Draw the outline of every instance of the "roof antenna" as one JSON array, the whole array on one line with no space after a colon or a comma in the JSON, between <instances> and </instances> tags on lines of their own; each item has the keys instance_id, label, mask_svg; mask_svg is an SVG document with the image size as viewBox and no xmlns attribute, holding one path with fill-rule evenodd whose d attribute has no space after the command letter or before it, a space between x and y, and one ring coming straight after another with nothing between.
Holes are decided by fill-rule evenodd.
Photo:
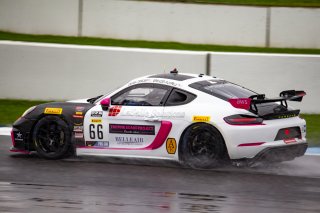
<instances>
[{"instance_id":1,"label":"roof antenna","mask_svg":"<svg viewBox=\"0 0 320 213\"><path fill-rule=\"evenodd\" d=\"M171 74L178 74L178 71L175 67L174 70L170 71Z\"/></svg>"}]
</instances>

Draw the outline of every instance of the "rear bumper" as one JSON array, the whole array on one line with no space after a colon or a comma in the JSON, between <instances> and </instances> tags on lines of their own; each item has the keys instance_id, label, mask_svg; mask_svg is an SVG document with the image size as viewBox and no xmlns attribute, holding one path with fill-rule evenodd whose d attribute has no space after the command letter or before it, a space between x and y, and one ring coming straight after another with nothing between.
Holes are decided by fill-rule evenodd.
<instances>
[{"instance_id":1,"label":"rear bumper","mask_svg":"<svg viewBox=\"0 0 320 213\"><path fill-rule=\"evenodd\" d=\"M253 162L257 161L261 162L262 161L273 162L277 162L293 160L295 157L299 157L304 155L308 147L308 143L303 143L301 144L289 145L277 147L270 147L263 150L258 153L252 160Z\"/></svg>"},{"instance_id":2,"label":"rear bumper","mask_svg":"<svg viewBox=\"0 0 320 213\"><path fill-rule=\"evenodd\" d=\"M264 125L243 126L239 126L225 125L222 132L223 136L225 140L228 151L230 158L235 160L240 159L246 158L251 159L257 156L261 152L266 149L275 147L276 148L287 146L302 144L306 144L306 121L298 117L293 117L293 118L270 120L264 121ZM289 141L277 137L279 130L286 128L294 128L296 127L300 128L301 133L301 137L291 138L295 140Z\"/></svg>"},{"instance_id":3,"label":"rear bumper","mask_svg":"<svg viewBox=\"0 0 320 213\"><path fill-rule=\"evenodd\" d=\"M251 158L244 158L233 161L238 165L251 165L258 162L261 163L265 163L263 162L269 163L287 161L293 160L294 158L299 157L304 155L308 147L308 143L301 143L299 144L289 145L273 147L268 147L259 152L255 157Z\"/></svg>"}]
</instances>

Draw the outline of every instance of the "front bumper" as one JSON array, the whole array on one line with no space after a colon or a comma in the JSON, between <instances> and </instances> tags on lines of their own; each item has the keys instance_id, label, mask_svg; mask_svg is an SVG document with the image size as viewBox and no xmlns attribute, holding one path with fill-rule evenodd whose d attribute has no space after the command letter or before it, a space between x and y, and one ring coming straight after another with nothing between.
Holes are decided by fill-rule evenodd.
<instances>
[{"instance_id":1,"label":"front bumper","mask_svg":"<svg viewBox=\"0 0 320 213\"><path fill-rule=\"evenodd\" d=\"M13 145L11 149L9 150L12 152L21 152L35 150L31 142L30 144L31 139L30 132L35 120L28 119L24 118L20 118L13 124L11 136L12 144Z\"/></svg>"},{"instance_id":2,"label":"front bumper","mask_svg":"<svg viewBox=\"0 0 320 213\"><path fill-rule=\"evenodd\" d=\"M10 151L11 152L21 153L26 154L30 154L30 152L29 151L20 149L13 146L11 146Z\"/></svg>"}]
</instances>

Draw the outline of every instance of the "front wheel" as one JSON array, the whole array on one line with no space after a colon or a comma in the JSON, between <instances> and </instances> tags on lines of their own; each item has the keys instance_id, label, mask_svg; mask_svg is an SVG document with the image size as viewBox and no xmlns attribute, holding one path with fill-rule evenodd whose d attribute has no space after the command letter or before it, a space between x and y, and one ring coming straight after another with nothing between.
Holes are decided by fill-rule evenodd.
<instances>
[{"instance_id":1,"label":"front wheel","mask_svg":"<svg viewBox=\"0 0 320 213\"><path fill-rule=\"evenodd\" d=\"M39 120L34 129L33 134L33 138L35 147L38 154L42 157L48 159L57 159L65 157L70 152L71 146L71 133L68 126L66 122L59 117L55 116L46 116Z\"/></svg>"},{"instance_id":2,"label":"front wheel","mask_svg":"<svg viewBox=\"0 0 320 213\"><path fill-rule=\"evenodd\" d=\"M208 124L204 123L198 123L191 126L186 130L181 139L180 143L179 152L180 158L184 164L193 168L209 168L216 167L220 165L225 162L228 158L227 150L222 136L218 130L212 126Z\"/></svg>"}]
</instances>

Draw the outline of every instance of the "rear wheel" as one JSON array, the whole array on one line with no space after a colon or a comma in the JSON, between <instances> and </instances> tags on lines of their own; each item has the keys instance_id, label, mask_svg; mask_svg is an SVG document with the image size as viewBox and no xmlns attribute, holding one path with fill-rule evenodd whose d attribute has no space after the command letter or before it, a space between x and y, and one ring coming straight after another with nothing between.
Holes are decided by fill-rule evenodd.
<instances>
[{"instance_id":1,"label":"rear wheel","mask_svg":"<svg viewBox=\"0 0 320 213\"><path fill-rule=\"evenodd\" d=\"M65 157L69 154L71 149L72 149L71 144L71 133L68 126L66 122L59 117L55 116L46 116L39 120L34 129L33 133L33 137L34 143L36 150L41 157L48 159L57 159Z\"/></svg>"},{"instance_id":2,"label":"rear wheel","mask_svg":"<svg viewBox=\"0 0 320 213\"><path fill-rule=\"evenodd\" d=\"M195 168L209 168L216 167L220 165L225 162L228 158L227 150L224 142L223 138L218 130L212 126L208 124L204 123L198 123L191 126L187 129L183 135L180 143L179 152L182 162L188 166Z\"/></svg>"}]
</instances>

